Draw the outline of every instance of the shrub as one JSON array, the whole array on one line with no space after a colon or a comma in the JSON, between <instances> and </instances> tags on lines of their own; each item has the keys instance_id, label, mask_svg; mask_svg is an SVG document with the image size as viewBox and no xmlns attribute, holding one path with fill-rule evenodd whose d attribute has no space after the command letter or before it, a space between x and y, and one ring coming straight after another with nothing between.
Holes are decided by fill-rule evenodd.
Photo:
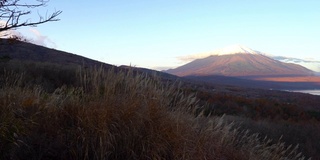
<instances>
[{"instance_id":1,"label":"shrub","mask_svg":"<svg viewBox=\"0 0 320 160\"><path fill-rule=\"evenodd\" d=\"M18 80L11 83L6 83L0 90L0 159L304 159L301 154L296 153L296 148L286 147L281 143L272 144L267 140L261 140L257 134L250 135L246 132L242 132L235 128L222 117L205 117L203 112L195 114L199 109L195 95L187 95L174 85L167 85L148 75L135 74L131 70L119 72L111 70L96 69L92 70L82 70L79 74L79 87L61 86L51 93L46 92L38 86L17 87Z\"/></svg>"}]
</instances>

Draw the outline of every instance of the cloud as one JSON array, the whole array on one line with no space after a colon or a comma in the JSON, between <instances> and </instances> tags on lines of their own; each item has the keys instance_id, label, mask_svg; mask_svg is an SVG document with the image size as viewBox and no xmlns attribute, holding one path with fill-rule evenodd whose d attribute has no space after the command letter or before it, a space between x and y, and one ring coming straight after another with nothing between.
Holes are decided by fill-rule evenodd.
<instances>
[{"instance_id":1,"label":"cloud","mask_svg":"<svg viewBox=\"0 0 320 160\"><path fill-rule=\"evenodd\" d=\"M149 67L152 69L159 71L164 71L170 69L178 67L176 66L157 66L153 67Z\"/></svg>"},{"instance_id":2,"label":"cloud","mask_svg":"<svg viewBox=\"0 0 320 160\"><path fill-rule=\"evenodd\" d=\"M23 34L20 32L16 30L9 30L1 32L0 33L0 38L9 38L15 36L20 37L31 43L47 47L55 48L57 47L56 43L53 42L49 37L42 34L37 29L31 28L28 31L27 29L27 33ZM6 21L0 20L0 27L4 27L6 23Z\"/></svg>"},{"instance_id":3,"label":"cloud","mask_svg":"<svg viewBox=\"0 0 320 160\"><path fill-rule=\"evenodd\" d=\"M33 28L30 28L29 31L31 34L31 38L30 42L38 45L49 47L55 48L57 47L56 43L55 43L47 36L43 35L37 30Z\"/></svg>"},{"instance_id":4,"label":"cloud","mask_svg":"<svg viewBox=\"0 0 320 160\"><path fill-rule=\"evenodd\" d=\"M183 62L190 62L196 59L206 58L207 57L211 55L210 53L198 53L200 54L195 54L184 56L175 57L180 61Z\"/></svg>"}]
</instances>

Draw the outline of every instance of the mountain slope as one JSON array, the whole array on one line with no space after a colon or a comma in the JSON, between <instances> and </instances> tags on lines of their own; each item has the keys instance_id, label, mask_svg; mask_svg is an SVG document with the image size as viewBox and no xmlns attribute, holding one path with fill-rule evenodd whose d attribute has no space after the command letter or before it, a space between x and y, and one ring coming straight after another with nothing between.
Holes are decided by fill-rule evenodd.
<instances>
[{"instance_id":1,"label":"mountain slope","mask_svg":"<svg viewBox=\"0 0 320 160\"><path fill-rule=\"evenodd\" d=\"M167 70L168 73L174 74L180 76L199 76L218 75L238 77L249 76L308 76L313 74L313 72L302 66L294 64L288 63L284 63L273 59L263 55L246 47L240 47L230 49L230 47L213 52L213 55L205 58L195 60L189 63L174 69Z\"/></svg>"},{"instance_id":2,"label":"mountain slope","mask_svg":"<svg viewBox=\"0 0 320 160\"><path fill-rule=\"evenodd\" d=\"M175 69L168 70L167 72L173 74L180 76L186 76L195 75L199 76L212 75L216 75L233 76L237 77L242 76L295 76L304 76L311 75L313 72L301 66L295 64L285 63L272 59L262 55L254 54L236 54L232 55L212 56L202 59L198 59L191 62Z\"/></svg>"},{"instance_id":3,"label":"mountain slope","mask_svg":"<svg viewBox=\"0 0 320 160\"><path fill-rule=\"evenodd\" d=\"M0 57L6 57L10 59L13 59L26 61L45 62L63 65L78 65L87 67L98 66L102 66L108 68L113 67L112 65L93 60L91 59L74 54L61 51L53 49L51 49L41 46L25 42L15 40L1 39L0 40Z\"/></svg>"},{"instance_id":4,"label":"mountain slope","mask_svg":"<svg viewBox=\"0 0 320 160\"><path fill-rule=\"evenodd\" d=\"M48 48L41 46L29 43L16 40L8 39L0 39L0 68L5 68L5 70L11 70L14 68L15 71L22 70L29 74L28 70L26 66L34 65L28 68L34 73L31 77L40 79L37 72L44 70L48 72L53 69L49 67L55 68L53 70L58 72L62 70L63 74L69 74L71 80L74 73L68 71L81 68L102 68L107 70L112 68L115 72L122 71L126 71L131 70L137 73L146 75L151 76L156 76L160 79L166 81L174 81L180 78L170 74L152 70L143 68L139 68L128 66L121 66L119 67L87 58L82 56L66 52ZM50 84L52 80L57 81L61 81L59 77L53 77L53 73L47 75L47 77L42 78L42 81L47 81L49 78ZM0 70L0 76L5 71L0 69ZM7 63L1 63L3 62L9 62ZM39 68L43 69L39 71Z\"/></svg>"}]
</instances>

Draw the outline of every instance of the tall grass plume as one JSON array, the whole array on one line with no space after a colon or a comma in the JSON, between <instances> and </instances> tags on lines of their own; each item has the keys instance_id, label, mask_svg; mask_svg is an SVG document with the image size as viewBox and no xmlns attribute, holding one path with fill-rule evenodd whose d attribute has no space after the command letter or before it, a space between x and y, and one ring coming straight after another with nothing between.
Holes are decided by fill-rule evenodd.
<instances>
[{"instance_id":1,"label":"tall grass plume","mask_svg":"<svg viewBox=\"0 0 320 160\"><path fill-rule=\"evenodd\" d=\"M207 117L199 111L202 107L197 105L197 100L194 95L187 95L175 85L164 83L152 76L137 73L132 70L124 71L97 69L84 69L77 73L78 79L74 87L64 86L56 88L54 92L46 92L39 86L18 86L20 75L8 74L0 90L0 159L275 159L304 159L303 155L297 152L296 147L287 147L281 142L273 144L267 139L262 139L257 134L251 135L238 130L231 124L224 120L224 117Z\"/></svg>"}]
</instances>

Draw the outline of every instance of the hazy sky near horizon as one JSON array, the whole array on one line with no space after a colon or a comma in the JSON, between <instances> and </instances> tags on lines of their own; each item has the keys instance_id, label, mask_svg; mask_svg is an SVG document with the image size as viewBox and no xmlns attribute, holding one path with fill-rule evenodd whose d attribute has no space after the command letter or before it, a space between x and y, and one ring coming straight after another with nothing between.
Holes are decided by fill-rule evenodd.
<instances>
[{"instance_id":1,"label":"hazy sky near horizon","mask_svg":"<svg viewBox=\"0 0 320 160\"><path fill-rule=\"evenodd\" d=\"M61 21L44 24L34 28L24 28L17 30L24 35L50 47L80 55L115 65L130 65L158 69L164 67L174 67L187 63L178 59L180 57L195 54L208 52L234 44L240 44L256 50L270 54L290 57L320 60L320 0L271 0L267 1L245 0L140 0L103 0L81 1L69 0L65 1L51 0L45 9L50 13L55 9L64 11L59 17ZM36 20L37 16L32 18Z\"/></svg>"}]
</instances>

